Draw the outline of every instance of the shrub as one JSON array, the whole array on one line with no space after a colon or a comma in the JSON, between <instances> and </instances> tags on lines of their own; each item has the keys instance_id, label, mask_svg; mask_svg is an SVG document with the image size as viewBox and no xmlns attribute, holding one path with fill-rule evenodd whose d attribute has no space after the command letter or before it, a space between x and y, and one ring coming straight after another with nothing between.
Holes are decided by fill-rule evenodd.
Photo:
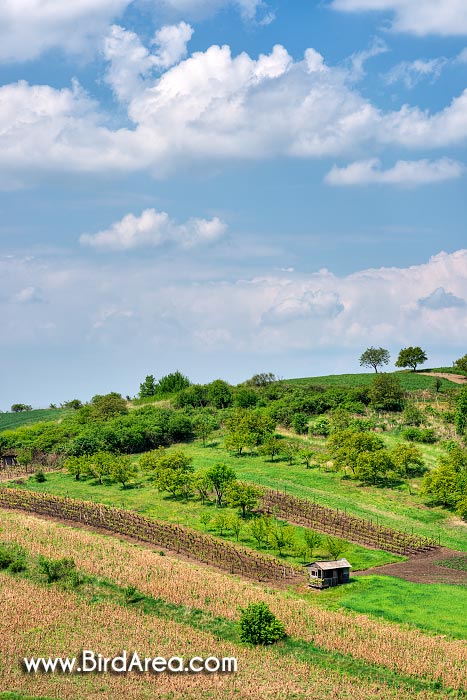
<instances>
[{"instance_id":1,"label":"shrub","mask_svg":"<svg viewBox=\"0 0 467 700\"><path fill-rule=\"evenodd\" d=\"M308 429L308 416L305 414L301 412L294 414L292 421L293 428L295 432L300 435L306 433Z\"/></svg>"},{"instance_id":2,"label":"shrub","mask_svg":"<svg viewBox=\"0 0 467 700\"><path fill-rule=\"evenodd\" d=\"M402 433L403 438L409 441L414 442L419 442L429 444L436 443L436 437L433 429L422 429L415 427L406 428Z\"/></svg>"},{"instance_id":3,"label":"shrub","mask_svg":"<svg viewBox=\"0 0 467 700\"><path fill-rule=\"evenodd\" d=\"M40 469L36 471L34 477L37 483L42 483L46 481L46 477L43 471L43 470Z\"/></svg>"},{"instance_id":4,"label":"shrub","mask_svg":"<svg viewBox=\"0 0 467 700\"><path fill-rule=\"evenodd\" d=\"M68 578L72 575L75 570L75 563L73 559L65 557L57 560L49 559L41 555L38 560L39 571L46 576L47 582L51 583Z\"/></svg>"},{"instance_id":5,"label":"shrub","mask_svg":"<svg viewBox=\"0 0 467 700\"><path fill-rule=\"evenodd\" d=\"M271 645L282 639L286 636L285 630L283 625L273 614L264 602L249 604L247 608L241 610L240 627L240 641L255 645Z\"/></svg>"},{"instance_id":6,"label":"shrub","mask_svg":"<svg viewBox=\"0 0 467 700\"><path fill-rule=\"evenodd\" d=\"M26 555L24 550L16 544L0 544L0 570L7 570L12 573L16 573L25 569L26 567Z\"/></svg>"}]
</instances>

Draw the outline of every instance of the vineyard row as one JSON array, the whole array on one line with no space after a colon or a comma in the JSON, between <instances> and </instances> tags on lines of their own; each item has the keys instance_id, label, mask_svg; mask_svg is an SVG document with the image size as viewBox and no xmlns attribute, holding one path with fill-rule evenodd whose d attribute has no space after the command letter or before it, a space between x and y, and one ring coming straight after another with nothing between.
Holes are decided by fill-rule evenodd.
<instances>
[{"instance_id":1,"label":"vineyard row","mask_svg":"<svg viewBox=\"0 0 467 700\"><path fill-rule=\"evenodd\" d=\"M349 515L344 512L326 507L311 501L278 491L267 489L263 491L262 504L263 511L293 523L311 528L319 532L343 538L355 543L385 550L396 554L411 555L435 549L440 545L437 541L410 533L399 531L359 517Z\"/></svg>"},{"instance_id":2,"label":"vineyard row","mask_svg":"<svg viewBox=\"0 0 467 700\"><path fill-rule=\"evenodd\" d=\"M16 489L0 488L0 507L16 509L105 529L118 534L131 537L185 555L235 574L239 574L255 580L264 581L274 581L283 580L298 581L306 579L301 568L282 564L279 560L183 526L145 517L135 512L95 503Z\"/></svg>"}]
</instances>

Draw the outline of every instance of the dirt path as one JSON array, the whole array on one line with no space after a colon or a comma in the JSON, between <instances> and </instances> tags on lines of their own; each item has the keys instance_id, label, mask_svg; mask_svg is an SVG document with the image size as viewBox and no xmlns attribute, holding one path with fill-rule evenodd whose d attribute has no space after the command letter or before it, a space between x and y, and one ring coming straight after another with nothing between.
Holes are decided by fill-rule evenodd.
<instances>
[{"instance_id":1,"label":"dirt path","mask_svg":"<svg viewBox=\"0 0 467 700\"><path fill-rule=\"evenodd\" d=\"M454 383L459 384L467 384L467 377L462 375L446 373L430 372L417 372L417 374L425 375L426 376L443 378Z\"/></svg>"},{"instance_id":2,"label":"dirt path","mask_svg":"<svg viewBox=\"0 0 467 700\"><path fill-rule=\"evenodd\" d=\"M439 583L448 584L467 585L467 571L463 571L440 566L434 562L437 562L462 557L467 558L467 553L441 547L431 551L411 556L407 561L375 567L361 571L355 572L351 575L361 576L372 575L384 575L393 576L417 583Z\"/></svg>"}]
</instances>

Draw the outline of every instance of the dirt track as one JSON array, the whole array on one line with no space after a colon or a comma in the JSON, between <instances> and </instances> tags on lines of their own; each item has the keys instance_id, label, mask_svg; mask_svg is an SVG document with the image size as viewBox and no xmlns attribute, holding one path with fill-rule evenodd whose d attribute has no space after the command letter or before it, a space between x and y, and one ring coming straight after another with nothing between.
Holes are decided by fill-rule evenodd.
<instances>
[{"instance_id":1,"label":"dirt track","mask_svg":"<svg viewBox=\"0 0 467 700\"><path fill-rule=\"evenodd\" d=\"M426 376L443 378L454 383L464 385L462 384L467 384L467 377L460 375L447 373L427 372L417 372L417 374L425 375Z\"/></svg>"},{"instance_id":2,"label":"dirt track","mask_svg":"<svg viewBox=\"0 0 467 700\"><path fill-rule=\"evenodd\" d=\"M462 557L467 557L467 553L440 547L432 551L412 556L406 561L375 567L361 571L355 572L351 575L361 576L372 575L384 575L393 576L417 583L441 583L448 584L467 585L467 571L463 571L439 566L435 562Z\"/></svg>"}]
</instances>

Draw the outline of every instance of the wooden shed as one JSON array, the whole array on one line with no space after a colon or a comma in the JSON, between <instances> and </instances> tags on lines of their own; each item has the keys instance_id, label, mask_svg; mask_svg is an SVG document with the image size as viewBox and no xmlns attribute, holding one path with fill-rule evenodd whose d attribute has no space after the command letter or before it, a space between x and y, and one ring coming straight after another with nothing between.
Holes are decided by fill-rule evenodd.
<instances>
[{"instance_id":1,"label":"wooden shed","mask_svg":"<svg viewBox=\"0 0 467 700\"><path fill-rule=\"evenodd\" d=\"M325 588L347 583L349 582L351 565L345 558L333 561L316 561L306 565L310 579L310 586L318 588Z\"/></svg>"}]
</instances>

